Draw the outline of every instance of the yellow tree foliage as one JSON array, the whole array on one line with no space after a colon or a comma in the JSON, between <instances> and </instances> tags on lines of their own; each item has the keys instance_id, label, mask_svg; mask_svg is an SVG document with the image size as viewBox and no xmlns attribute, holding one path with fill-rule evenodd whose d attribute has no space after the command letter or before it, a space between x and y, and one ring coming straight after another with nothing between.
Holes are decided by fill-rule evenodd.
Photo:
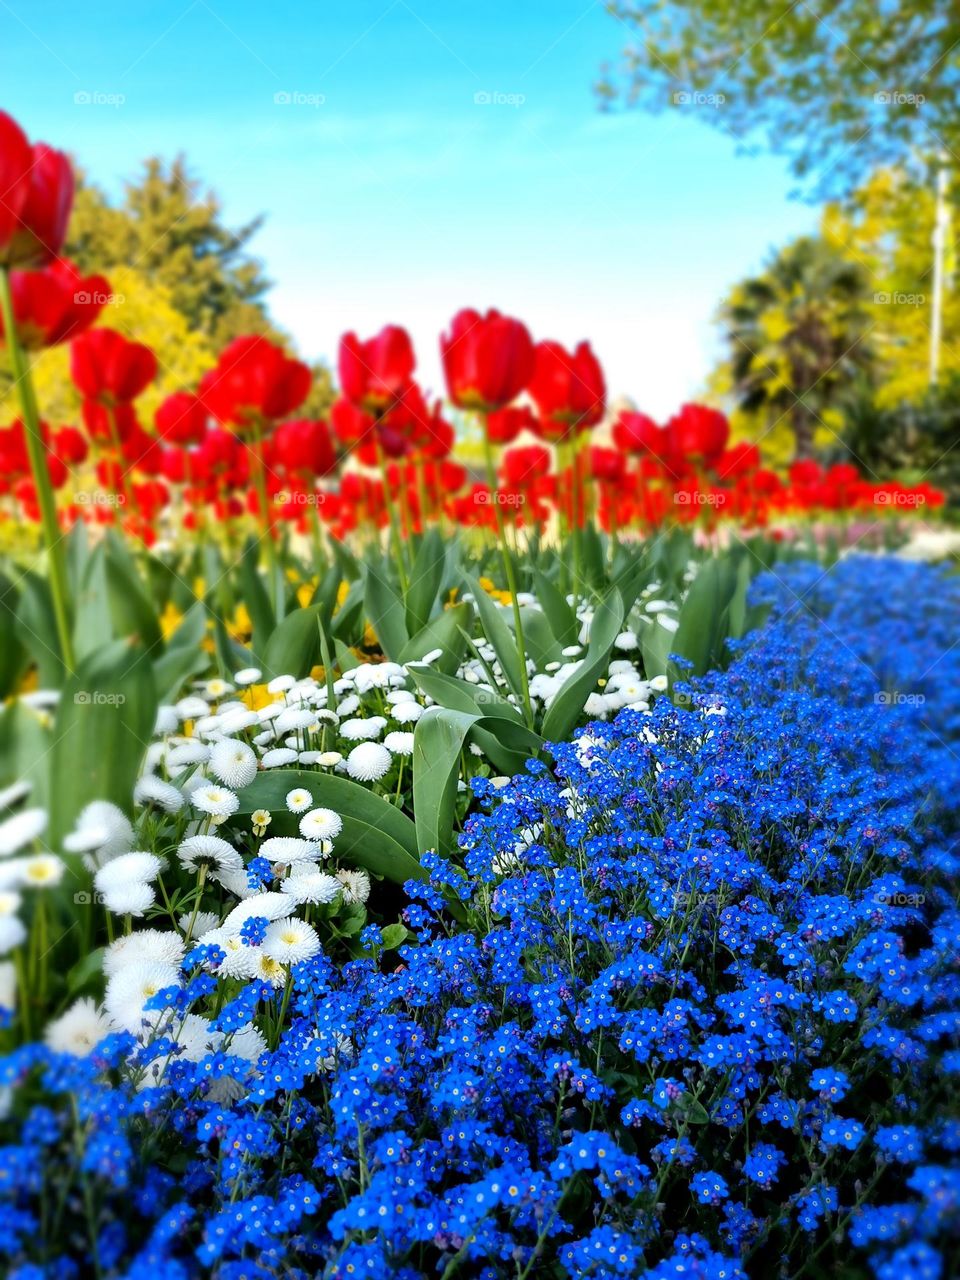
<instances>
[{"instance_id":1,"label":"yellow tree foliage","mask_svg":"<svg viewBox=\"0 0 960 1280\"><path fill-rule=\"evenodd\" d=\"M169 288L161 284L149 281L133 267L117 267L110 271L111 299L101 312L97 324L120 332L130 340L144 343L152 348L158 359L158 378L138 400L137 407L142 424L150 430L154 410L165 396L176 390L194 388L201 375L215 363L215 355L209 339L189 326L184 316L172 305ZM33 353L32 369L41 416L52 425L77 424L80 417L80 398L71 381L69 371L69 348L69 344ZM7 422L19 415L16 393L8 387L0 403L0 421Z\"/></svg>"},{"instance_id":2,"label":"yellow tree foliage","mask_svg":"<svg viewBox=\"0 0 960 1280\"><path fill-rule=\"evenodd\" d=\"M919 401L927 392L932 318L935 194L932 185L921 186L896 170L880 170L855 193L850 209L828 204L822 220L822 235L869 272L873 293L870 305L874 324L873 337L885 375L877 386L877 404L885 408ZM960 299L954 286L953 230L948 226L940 373L945 377L960 370ZM957 194L956 186L947 201L950 208Z\"/></svg>"}]
</instances>

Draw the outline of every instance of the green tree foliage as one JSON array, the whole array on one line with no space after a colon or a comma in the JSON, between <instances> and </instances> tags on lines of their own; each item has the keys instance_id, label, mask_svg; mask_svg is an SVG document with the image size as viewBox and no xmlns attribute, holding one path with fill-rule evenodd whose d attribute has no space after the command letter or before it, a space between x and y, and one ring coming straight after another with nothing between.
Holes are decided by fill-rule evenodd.
<instances>
[{"instance_id":1,"label":"green tree foliage","mask_svg":"<svg viewBox=\"0 0 960 1280\"><path fill-rule=\"evenodd\" d=\"M874 372L875 354L870 338L874 323L869 312L872 290L869 273L821 237L802 237L774 254L762 272L735 285L719 316L728 342L725 371L717 381L729 388L741 413L750 417L762 434L787 426L792 434L794 455L805 458L813 451L818 431L830 435L841 423L840 413L844 398L863 376Z\"/></svg>"},{"instance_id":2,"label":"green tree foliage","mask_svg":"<svg viewBox=\"0 0 960 1280\"><path fill-rule=\"evenodd\" d=\"M911 4L879 3L875 0L817 0L813 3L772 0L615 0L606 6L628 34L621 67L607 71L599 90L604 101L637 103L647 108L703 109L697 115L742 140L762 128L772 148L789 153L800 176L819 173L823 190L848 191L878 166L913 163L915 157L960 151L960 117L955 108L960 79L960 8L946 0L911 0Z\"/></svg>"}]
</instances>

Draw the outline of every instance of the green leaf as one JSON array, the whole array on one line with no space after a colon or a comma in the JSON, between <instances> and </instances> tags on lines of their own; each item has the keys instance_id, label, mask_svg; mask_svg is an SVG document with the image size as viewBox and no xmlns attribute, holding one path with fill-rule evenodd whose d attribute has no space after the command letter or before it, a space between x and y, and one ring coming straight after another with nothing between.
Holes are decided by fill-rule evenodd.
<instances>
[{"instance_id":1,"label":"green leaf","mask_svg":"<svg viewBox=\"0 0 960 1280\"><path fill-rule=\"evenodd\" d=\"M534 587L536 596L559 645L565 647L577 643L579 628L575 613L559 589L544 573L538 571L534 572Z\"/></svg>"},{"instance_id":2,"label":"green leaf","mask_svg":"<svg viewBox=\"0 0 960 1280\"><path fill-rule=\"evenodd\" d=\"M520 609L525 650L528 659L533 662L538 671L543 671L547 664L561 659L561 646L556 639L545 614L540 609L525 606ZM512 611L507 615L508 625L512 620Z\"/></svg>"},{"instance_id":3,"label":"green leaf","mask_svg":"<svg viewBox=\"0 0 960 1280\"><path fill-rule=\"evenodd\" d=\"M510 765L504 772L516 772L541 746L540 737L525 727L500 717L480 715L438 706L429 708L417 722L414 736L413 775L414 814L420 848L452 853L461 754L467 739L474 730L484 730L507 749Z\"/></svg>"},{"instance_id":4,"label":"green leaf","mask_svg":"<svg viewBox=\"0 0 960 1280\"><path fill-rule=\"evenodd\" d=\"M588 648L581 665L564 683L554 698L544 717L541 731L544 739L550 742L564 742L582 715L585 701L606 671L614 643L623 626L624 614L622 599L616 589L611 589L595 610L591 624Z\"/></svg>"},{"instance_id":5,"label":"green leaf","mask_svg":"<svg viewBox=\"0 0 960 1280\"><path fill-rule=\"evenodd\" d=\"M258 544L251 540L245 548L238 565L238 578L244 602L248 610L253 628L252 649L258 656L264 652L269 638L277 626L276 616L258 567Z\"/></svg>"},{"instance_id":6,"label":"green leaf","mask_svg":"<svg viewBox=\"0 0 960 1280\"><path fill-rule=\"evenodd\" d=\"M283 673L299 678L308 674L314 666L318 665L321 659L320 638L321 606L310 605L305 608L295 610L284 619L269 638L263 653L263 666L267 680Z\"/></svg>"},{"instance_id":7,"label":"green leaf","mask_svg":"<svg viewBox=\"0 0 960 1280\"><path fill-rule=\"evenodd\" d=\"M404 606L400 596L386 577L372 562L366 567L366 581L364 601L367 616L376 634L379 644L388 658L395 662L401 661L401 655L410 638L407 628Z\"/></svg>"},{"instance_id":8,"label":"green leaf","mask_svg":"<svg viewBox=\"0 0 960 1280\"><path fill-rule=\"evenodd\" d=\"M468 629L473 615L471 606L464 602L444 610L410 639L402 649L399 660L402 663L414 662L436 649L442 650L442 656L433 664L438 671L452 674L460 665L466 646L462 631Z\"/></svg>"},{"instance_id":9,"label":"green leaf","mask_svg":"<svg viewBox=\"0 0 960 1280\"><path fill-rule=\"evenodd\" d=\"M109 609L114 638L140 641L148 650L162 646L162 637L155 609L144 589L139 575L125 556L117 556L112 550L106 555L105 566Z\"/></svg>"},{"instance_id":10,"label":"green leaf","mask_svg":"<svg viewBox=\"0 0 960 1280\"><path fill-rule=\"evenodd\" d=\"M674 637L672 652L692 663L691 675L701 675L721 661L727 633L727 609L736 586L736 572L727 557L706 560L701 566L680 609L679 625Z\"/></svg>"},{"instance_id":11,"label":"green leaf","mask_svg":"<svg viewBox=\"0 0 960 1280\"><path fill-rule=\"evenodd\" d=\"M421 691L433 699L438 705L470 714L500 716L521 723L520 712L508 701L497 693L482 689L457 677L436 671L433 667L411 665L408 670Z\"/></svg>"},{"instance_id":12,"label":"green leaf","mask_svg":"<svg viewBox=\"0 0 960 1280\"><path fill-rule=\"evenodd\" d=\"M21 780L31 783L29 803L43 806L49 804L50 782L49 752L53 740L52 719L48 714L34 709L19 699L15 699L0 710L0 787Z\"/></svg>"},{"instance_id":13,"label":"green leaf","mask_svg":"<svg viewBox=\"0 0 960 1280\"><path fill-rule=\"evenodd\" d=\"M49 583L31 572L22 577L15 632L21 644L37 665L38 682L41 688L61 688L66 674L62 659Z\"/></svg>"},{"instance_id":14,"label":"green leaf","mask_svg":"<svg viewBox=\"0 0 960 1280\"><path fill-rule=\"evenodd\" d=\"M394 923L385 927L381 930L382 940L382 946L384 950L395 950L404 942L409 935L407 928L402 924L398 923Z\"/></svg>"},{"instance_id":15,"label":"green leaf","mask_svg":"<svg viewBox=\"0 0 960 1280\"><path fill-rule=\"evenodd\" d=\"M55 720L50 762L52 780L51 843L57 848L86 803L94 799L111 800L129 814L134 784L155 724L158 703L152 666L143 649L119 640L102 651L83 660L63 690Z\"/></svg>"},{"instance_id":16,"label":"green leaf","mask_svg":"<svg viewBox=\"0 0 960 1280\"><path fill-rule=\"evenodd\" d=\"M411 570L409 584L405 599L405 622L408 635L414 636L424 628L430 620L444 576L446 559L444 542L438 530L432 527L422 538Z\"/></svg>"},{"instance_id":17,"label":"green leaf","mask_svg":"<svg viewBox=\"0 0 960 1280\"><path fill-rule=\"evenodd\" d=\"M363 632L364 584L362 579L353 581L341 606L332 619L331 632L334 637L348 645L361 642Z\"/></svg>"},{"instance_id":18,"label":"green leaf","mask_svg":"<svg viewBox=\"0 0 960 1280\"><path fill-rule=\"evenodd\" d=\"M641 640L641 648L643 659L644 674L647 680L668 674L669 656L674 649L674 632L668 629L659 622L660 614L652 617L650 622L642 625Z\"/></svg>"},{"instance_id":19,"label":"green leaf","mask_svg":"<svg viewBox=\"0 0 960 1280\"><path fill-rule=\"evenodd\" d=\"M17 631L17 612L19 600L17 589L6 575L0 573L0 699L6 698L15 688L27 664L27 651L22 644Z\"/></svg>"},{"instance_id":20,"label":"green leaf","mask_svg":"<svg viewBox=\"0 0 960 1280\"><path fill-rule=\"evenodd\" d=\"M465 573L464 578L479 613L484 635L495 651L505 678L516 697L522 697L521 666L516 641L502 614L499 606L471 575Z\"/></svg>"},{"instance_id":21,"label":"green leaf","mask_svg":"<svg viewBox=\"0 0 960 1280\"><path fill-rule=\"evenodd\" d=\"M293 789L306 789L313 798L314 806L331 808L342 817L343 829L334 844L336 856L400 884L411 878L425 878L420 864L416 830L412 821L398 808L360 783L331 774L292 769L275 769L260 772L252 783L239 792L240 808L229 824L235 827L249 826L248 817L257 808L267 809L273 816L268 835L293 835L298 833L299 816L288 813L285 796Z\"/></svg>"},{"instance_id":22,"label":"green leaf","mask_svg":"<svg viewBox=\"0 0 960 1280\"><path fill-rule=\"evenodd\" d=\"M682 1092L676 1100L676 1106L684 1115L687 1123L694 1125L703 1125L709 1123L709 1114L704 1106L689 1094Z\"/></svg>"}]
</instances>

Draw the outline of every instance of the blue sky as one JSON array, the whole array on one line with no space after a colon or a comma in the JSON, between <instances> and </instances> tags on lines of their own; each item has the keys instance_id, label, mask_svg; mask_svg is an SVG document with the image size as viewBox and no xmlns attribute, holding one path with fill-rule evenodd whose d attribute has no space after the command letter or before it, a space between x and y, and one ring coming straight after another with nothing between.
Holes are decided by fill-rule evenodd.
<instances>
[{"instance_id":1,"label":"blue sky","mask_svg":"<svg viewBox=\"0 0 960 1280\"><path fill-rule=\"evenodd\" d=\"M609 389L660 415L700 390L717 346L712 316L728 284L759 265L771 247L816 224L816 210L788 198L793 184L781 158L737 155L734 140L703 122L709 107L669 106L661 115L599 113L592 90L602 62L615 59L627 34L599 3L568 0L314 0L312 4L275 0L101 0L82 6L57 0L0 0L2 103L31 134L71 150L93 179L114 193L147 155L185 152L195 172L222 197L228 220L238 223L262 211L268 219L253 245L275 283L270 310L310 357L334 357L339 333L352 327L365 336L388 321L407 325L416 340L423 382L439 387L436 335L460 305L494 305L524 318L537 337L590 338L607 371Z\"/></svg>"}]
</instances>

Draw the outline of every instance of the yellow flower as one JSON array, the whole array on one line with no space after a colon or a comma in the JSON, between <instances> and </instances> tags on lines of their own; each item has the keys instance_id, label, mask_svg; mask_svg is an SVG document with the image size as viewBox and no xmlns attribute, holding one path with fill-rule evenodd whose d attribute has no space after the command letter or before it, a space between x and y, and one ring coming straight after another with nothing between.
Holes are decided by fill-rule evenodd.
<instances>
[{"instance_id":1,"label":"yellow flower","mask_svg":"<svg viewBox=\"0 0 960 1280\"><path fill-rule=\"evenodd\" d=\"M251 819L254 834L259 838L263 836L268 826L272 820L272 815L266 809L259 809L252 812Z\"/></svg>"},{"instance_id":2,"label":"yellow flower","mask_svg":"<svg viewBox=\"0 0 960 1280\"><path fill-rule=\"evenodd\" d=\"M314 594L315 586L313 583L303 583L297 589L296 595L300 605L303 609L309 604Z\"/></svg>"},{"instance_id":3,"label":"yellow flower","mask_svg":"<svg viewBox=\"0 0 960 1280\"><path fill-rule=\"evenodd\" d=\"M338 611L345 601L350 589L350 583L346 580L342 580L338 588L335 608L334 612Z\"/></svg>"},{"instance_id":4,"label":"yellow flower","mask_svg":"<svg viewBox=\"0 0 960 1280\"><path fill-rule=\"evenodd\" d=\"M274 700L273 696L268 693L266 684L262 683L248 686L240 692L239 698L250 710L257 711L263 707L271 704Z\"/></svg>"},{"instance_id":5,"label":"yellow flower","mask_svg":"<svg viewBox=\"0 0 960 1280\"><path fill-rule=\"evenodd\" d=\"M253 628L252 622L246 605L241 601L236 607L228 629L231 638L242 641L251 637Z\"/></svg>"},{"instance_id":6,"label":"yellow flower","mask_svg":"<svg viewBox=\"0 0 960 1280\"><path fill-rule=\"evenodd\" d=\"M172 601L168 601L159 619L159 623L164 641L169 640L183 620L184 614Z\"/></svg>"},{"instance_id":7,"label":"yellow flower","mask_svg":"<svg viewBox=\"0 0 960 1280\"><path fill-rule=\"evenodd\" d=\"M483 590L500 604L510 604L512 601L512 595L508 592L497 589L493 581L487 577L481 577L478 581Z\"/></svg>"}]
</instances>

